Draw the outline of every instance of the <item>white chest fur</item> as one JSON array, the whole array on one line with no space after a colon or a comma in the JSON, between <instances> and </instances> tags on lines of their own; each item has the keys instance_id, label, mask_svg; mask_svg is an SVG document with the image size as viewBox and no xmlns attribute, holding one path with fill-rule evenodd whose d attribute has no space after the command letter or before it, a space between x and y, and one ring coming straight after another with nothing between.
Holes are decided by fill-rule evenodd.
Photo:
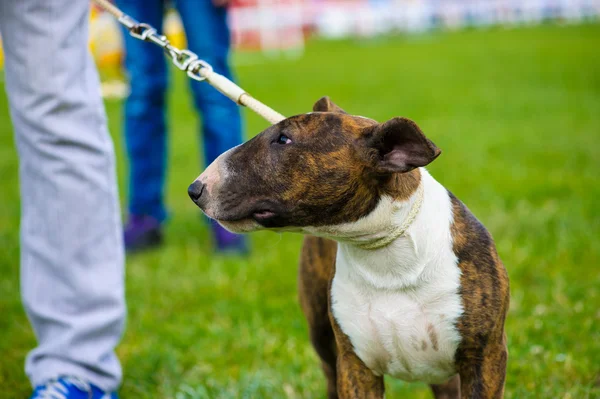
<instances>
[{"instance_id":1,"label":"white chest fur","mask_svg":"<svg viewBox=\"0 0 600 399\"><path fill-rule=\"evenodd\" d=\"M463 313L459 294L460 272L452 247L450 228L452 221L451 203L447 191L423 169L424 201L418 216L405 235L386 247L373 251L366 251L344 243L339 243L336 265L336 270L331 289L333 315L343 331L349 338L358 357L377 375L387 374L408 381L417 380L431 383L442 382L455 374L454 357L460 338L455 326L457 318ZM402 212L399 212L397 223L402 223Z\"/></svg>"}]
</instances>

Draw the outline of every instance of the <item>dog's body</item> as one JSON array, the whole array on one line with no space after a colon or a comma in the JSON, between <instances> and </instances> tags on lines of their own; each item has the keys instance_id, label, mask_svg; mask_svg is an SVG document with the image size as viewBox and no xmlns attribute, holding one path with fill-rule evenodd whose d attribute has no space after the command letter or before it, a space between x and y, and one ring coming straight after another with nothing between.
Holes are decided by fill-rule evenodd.
<instances>
[{"instance_id":1,"label":"dog's body","mask_svg":"<svg viewBox=\"0 0 600 399\"><path fill-rule=\"evenodd\" d=\"M315 114L290 118L216 160L190 188L190 195L205 212L233 231L243 232L266 228L306 233L300 265L299 283L300 301L310 327L311 340L321 359L328 382L329 398L383 398L383 375L387 374L404 380L429 382L437 398L502 398L507 356L503 322L508 308L508 277L489 234L466 207L422 168L438 156L440 152L411 121L397 118L380 125L369 119L349 116L325 98L315 104Z\"/></svg>"},{"instance_id":2,"label":"dog's body","mask_svg":"<svg viewBox=\"0 0 600 399\"><path fill-rule=\"evenodd\" d=\"M306 236L302 251L299 279L300 300L311 329L311 339L323 362L323 368L329 380L329 398L336 398L339 390L346 393L340 397L383 397L383 384L380 376L386 374L408 381L421 381L431 383L437 398L458 398L462 389L462 398L502 398L507 352L503 328L508 302L508 279L488 233L462 203L447 191L424 170L420 170L424 192L423 208L405 236L397 239L387 247L374 251L363 250L347 243L339 243L325 238ZM352 374L364 376L363 366L372 371L373 376L361 381L351 377L337 378L336 365L340 347L346 349L355 368ZM460 380L452 377L458 374L465 376ZM415 198L406 201L405 210ZM356 396L351 392L360 386ZM333 345L336 334L338 343Z\"/></svg>"}]
</instances>

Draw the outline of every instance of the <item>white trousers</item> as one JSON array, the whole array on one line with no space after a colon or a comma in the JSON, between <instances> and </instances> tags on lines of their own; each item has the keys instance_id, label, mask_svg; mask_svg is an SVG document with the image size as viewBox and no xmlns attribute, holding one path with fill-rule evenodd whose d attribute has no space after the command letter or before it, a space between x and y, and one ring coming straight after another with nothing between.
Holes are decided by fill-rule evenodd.
<instances>
[{"instance_id":1,"label":"white trousers","mask_svg":"<svg viewBox=\"0 0 600 399\"><path fill-rule=\"evenodd\" d=\"M125 316L124 285L124 258L113 145L107 130L97 71L88 50L88 36L89 0L0 0L0 27L5 55L5 83L18 150L21 199L21 290L23 303L40 345L27 355L26 371L34 386L62 375L78 376L106 390L115 390L121 382L121 368L114 351L123 331Z\"/></svg>"}]
</instances>

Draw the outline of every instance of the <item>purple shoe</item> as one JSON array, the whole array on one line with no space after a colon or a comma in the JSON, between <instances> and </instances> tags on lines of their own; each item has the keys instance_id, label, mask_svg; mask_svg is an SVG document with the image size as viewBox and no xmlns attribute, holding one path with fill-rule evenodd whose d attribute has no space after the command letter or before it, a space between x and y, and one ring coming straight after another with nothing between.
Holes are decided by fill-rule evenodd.
<instances>
[{"instance_id":1,"label":"purple shoe","mask_svg":"<svg viewBox=\"0 0 600 399\"><path fill-rule=\"evenodd\" d=\"M160 246L163 240L160 223L153 217L145 215L131 215L127 224L124 229L124 236L125 248L127 252L139 251L154 248Z\"/></svg>"},{"instance_id":2,"label":"purple shoe","mask_svg":"<svg viewBox=\"0 0 600 399\"><path fill-rule=\"evenodd\" d=\"M245 255L249 252L246 238L242 235L235 234L228 231L216 222L211 219L211 226L216 243L217 251L223 253L227 253Z\"/></svg>"}]
</instances>

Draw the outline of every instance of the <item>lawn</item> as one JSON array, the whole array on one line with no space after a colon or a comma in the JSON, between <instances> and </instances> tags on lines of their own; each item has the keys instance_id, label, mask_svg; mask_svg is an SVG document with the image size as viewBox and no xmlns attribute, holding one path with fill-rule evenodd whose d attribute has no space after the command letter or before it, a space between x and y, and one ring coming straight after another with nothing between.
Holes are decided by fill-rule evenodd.
<instances>
[{"instance_id":1,"label":"lawn","mask_svg":"<svg viewBox=\"0 0 600 399\"><path fill-rule=\"evenodd\" d=\"M511 279L511 306L506 325L510 353L505 395L510 398L600 398L600 25L548 26L392 37L366 41L310 41L301 59L235 58L241 86L285 115L307 112L320 96L328 95L349 112L384 120L399 115L413 118L444 152L429 168L431 174L466 203L492 233ZM246 258L214 256L205 221L186 193L187 186L201 171L196 117L190 105L184 76L176 75L170 103L171 126L168 201L172 214L166 231L168 243L160 250L127 258L128 326L118 352L124 367L123 398L324 398L325 384L297 302L296 275L301 235L262 233L252 234L252 254ZM16 157L5 96L0 96L0 369L0 398L24 398L30 389L23 370L24 356L36 343L21 306L19 294L19 201ZM124 195L126 162L120 128L121 102L112 100L105 104L118 154L119 179ZM410 384L387 379L388 398L430 398L425 384ZM267 127L267 123L246 111L248 137Z\"/></svg>"}]
</instances>

